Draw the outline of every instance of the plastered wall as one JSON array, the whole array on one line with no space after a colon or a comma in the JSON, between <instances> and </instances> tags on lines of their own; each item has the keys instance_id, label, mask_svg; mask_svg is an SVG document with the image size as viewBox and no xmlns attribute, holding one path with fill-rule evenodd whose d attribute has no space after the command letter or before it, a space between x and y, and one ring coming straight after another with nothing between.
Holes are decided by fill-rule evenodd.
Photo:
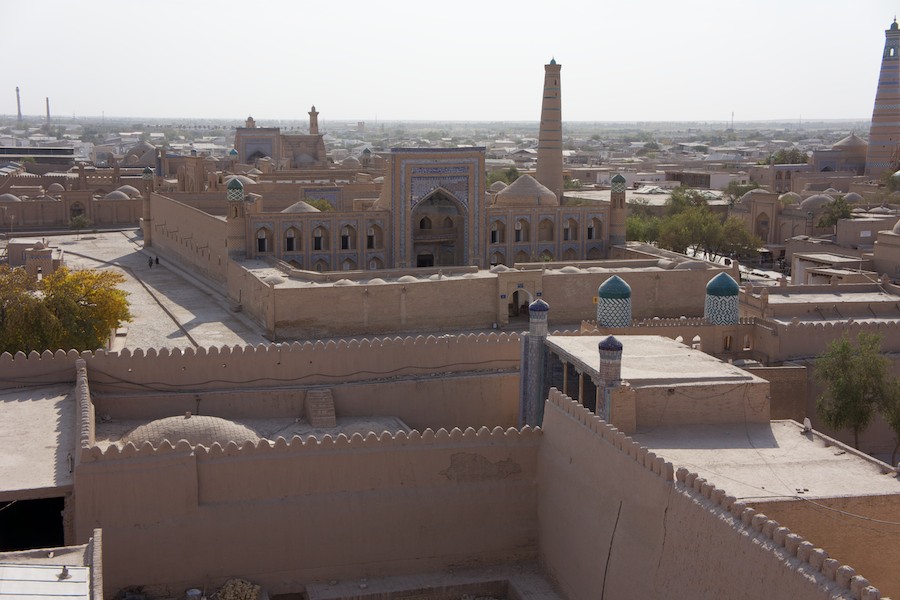
<instances>
[{"instance_id":1,"label":"plastered wall","mask_svg":"<svg viewBox=\"0 0 900 600\"><path fill-rule=\"evenodd\" d=\"M225 283L228 258L228 250L225 246L226 226L224 219L206 213L198 209L155 194L151 194L152 234L152 248L147 249L152 252L160 252L169 260L177 261L181 266L192 270L213 281L220 283Z\"/></svg>"},{"instance_id":2,"label":"plastered wall","mask_svg":"<svg viewBox=\"0 0 900 600\"><path fill-rule=\"evenodd\" d=\"M537 470L539 484L538 511L541 560L566 597L575 600L594 598L671 598L714 599L879 598L878 591L864 578L801 537L693 474L665 461L553 389L546 407Z\"/></svg>"}]
</instances>

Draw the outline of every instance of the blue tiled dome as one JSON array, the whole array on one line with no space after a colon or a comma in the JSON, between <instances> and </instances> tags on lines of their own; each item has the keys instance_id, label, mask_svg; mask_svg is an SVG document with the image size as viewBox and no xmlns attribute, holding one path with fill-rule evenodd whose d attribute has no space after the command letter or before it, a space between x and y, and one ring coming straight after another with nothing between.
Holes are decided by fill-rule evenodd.
<instances>
[{"instance_id":1,"label":"blue tiled dome","mask_svg":"<svg viewBox=\"0 0 900 600\"><path fill-rule=\"evenodd\" d=\"M532 302L528 307L530 312L545 312L549 311L549 306L546 302L539 298Z\"/></svg>"},{"instance_id":2,"label":"blue tiled dome","mask_svg":"<svg viewBox=\"0 0 900 600\"><path fill-rule=\"evenodd\" d=\"M627 299L631 298L631 288L627 283L617 275L613 275L598 287L598 297L604 299Z\"/></svg>"},{"instance_id":3,"label":"blue tiled dome","mask_svg":"<svg viewBox=\"0 0 900 600\"><path fill-rule=\"evenodd\" d=\"M604 339L598 344L598 349L601 351L622 351L623 347L622 343L618 339L613 336L609 336Z\"/></svg>"},{"instance_id":4,"label":"blue tiled dome","mask_svg":"<svg viewBox=\"0 0 900 600\"><path fill-rule=\"evenodd\" d=\"M710 280L706 287L706 291L707 295L720 297L731 296L738 296L739 292L739 285L731 276L724 272L722 272Z\"/></svg>"},{"instance_id":5,"label":"blue tiled dome","mask_svg":"<svg viewBox=\"0 0 900 600\"><path fill-rule=\"evenodd\" d=\"M227 188L229 190L243 190L244 187L242 182L236 177L229 181Z\"/></svg>"},{"instance_id":6,"label":"blue tiled dome","mask_svg":"<svg viewBox=\"0 0 900 600\"><path fill-rule=\"evenodd\" d=\"M626 183L626 179L620 174L617 173L617 174L612 177L611 182L612 183Z\"/></svg>"}]
</instances>

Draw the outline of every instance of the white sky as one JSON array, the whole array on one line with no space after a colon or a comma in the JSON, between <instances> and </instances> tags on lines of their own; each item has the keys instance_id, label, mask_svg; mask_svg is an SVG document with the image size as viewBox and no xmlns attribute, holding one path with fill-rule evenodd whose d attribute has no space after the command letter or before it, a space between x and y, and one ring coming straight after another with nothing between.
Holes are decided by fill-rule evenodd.
<instances>
[{"instance_id":1,"label":"white sky","mask_svg":"<svg viewBox=\"0 0 900 600\"><path fill-rule=\"evenodd\" d=\"M562 64L563 121L728 121L733 110L736 120L870 118L886 30L900 5L890 0L627 0L615 4L602 0L453 0L441 3L430 0L277 0L257 1L157 0L141 3L117 0L5 0L0 35L5 53L0 114L15 115L15 85L20 87L25 115L43 115L48 95L54 115L241 118L304 120L311 104L316 104L323 126L330 120L539 120L544 64L554 57Z\"/></svg>"}]
</instances>

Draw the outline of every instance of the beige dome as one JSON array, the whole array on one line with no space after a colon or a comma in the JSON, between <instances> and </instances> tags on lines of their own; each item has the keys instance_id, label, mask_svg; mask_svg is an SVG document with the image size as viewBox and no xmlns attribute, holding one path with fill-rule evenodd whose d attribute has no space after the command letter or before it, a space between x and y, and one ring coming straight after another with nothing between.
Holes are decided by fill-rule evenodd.
<instances>
[{"instance_id":1,"label":"beige dome","mask_svg":"<svg viewBox=\"0 0 900 600\"><path fill-rule=\"evenodd\" d=\"M3 193L5 194L0 195L0 202L21 202L20 198L12 194L8 193Z\"/></svg>"},{"instance_id":2,"label":"beige dome","mask_svg":"<svg viewBox=\"0 0 900 600\"><path fill-rule=\"evenodd\" d=\"M129 197L133 198L141 196L141 192L136 188L130 185L125 184L119 187L116 191L121 191Z\"/></svg>"},{"instance_id":3,"label":"beige dome","mask_svg":"<svg viewBox=\"0 0 900 600\"><path fill-rule=\"evenodd\" d=\"M57 193L65 191L65 190L64 186L57 182L53 182L55 183L51 183L48 187L48 191L53 193Z\"/></svg>"},{"instance_id":4,"label":"beige dome","mask_svg":"<svg viewBox=\"0 0 900 600\"><path fill-rule=\"evenodd\" d=\"M755 195L770 194L772 193L764 188L755 188L746 192L736 203L743 203L748 201Z\"/></svg>"},{"instance_id":5,"label":"beige dome","mask_svg":"<svg viewBox=\"0 0 900 600\"><path fill-rule=\"evenodd\" d=\"M490 185L489 190L492 192L496 193L501 191L508 187L507 184L502 181L496 181Z\"/></svg>"},{"instance_id":6,"label":"beige dome","mask_svg":"<svg viewBox=\"0 0 900 600\"><path fill-rule=\"evenodd\" d=\"M127 433L121 440L123 444L131 442L138 446L148 441L156 447L166 439L174 445L180 440L185 439L192 445L203 445L208 447L217 442L224 446L230 441L234 441L239 444L248 441L256 442L261 438L255 431L243 425L218 417L197 415L188 417L184 416L163 418L140 426Z\"/></svg>"},{"instance_id":7,"label":"beige dome","mask_svg":"<svg viewBox=\"0 0 900 600\"><path fill-rule=\"evenodd\" d=\"M799 204L802 199L800 195L795 192L788 192L779 196L779 200L782 205Z\"/></svg>"},{"instance_id":8,"label":"beige dome","mask_svg":"<svg viewBox=\"0 0 900 600\"><path fill-rule=\"evenodd\" d=\"M530 175L525 174L520 176L511 184L496 194L496 206L555 206L559 204L556 194L541 184Z\"/></svg>"},{"instance_id":9,"label":"beige dome","mask_svg":"<svg viewBox=\"0 0 900 600\"><path fill-rule=\"evenodd\" d=\"M128 200L129 196L125 193L119 190L115 190L110 192L104 196L103 200Z\"/></svg>"},{"instance_id":10,"label":"beige dome","mask_svg":"<svg viewBox=\"0 0 900 600\"><path fill-rule=\"evenodd\" d=\"M863 202L864 198L859 194L855 192L850 192L844 196L844 200L849 204L858 204Z\"/></svg>"},{"instance_id":11,"label":"beige dome","mask_svg":"<svg viewBox=\"0 0 900 600\"><path fill-rule=\"evenodd\" d=\"M832 196L825 194L816 194L807 198L801 202L800 207L803 210L816 210L821 208L830 203L834 202L834 198Z\"/></svg>"},{"instance_id":12,"label":"beige dome","mask_svg":"<svg viewBox=\"0 0 900 600\"><path fill-rule=\"evenodd\" d=\"M899 235L900 235L900 220L897 221L892 229L892 233Z\"/></svg>"},{"instance_id":13,"label":"beige dome","mask_svg":"<svg viewBox=\"0 0 900 600\"><path fill-rule=\"evenodd\" d=\"M312 206L304 201L299 201L281 211L283 213L301 213L320 212L320 210Z\"/></svg>"},{"instance_id":14,"label":"beige dome","mask_svg":"<svg viewBox=\"0 0 900 600\"><path fill-rule=\"evenodd\" d=\"M361 164L359 160L351 156L346 158L341 162L341 166L345 168L360 168Z\"/></svg>"},{"instance_id":15,"label":"beige dome","mask_svg":"<svg viewBox=\"0 0 900 600\"><path fill-rule=\"evenodd\" d=\"M867 148L867 142L858 137L855 133L851 133L850 135L840 140L833 145L832 148L842 149L863 148Z\"/></svg>"}]
</instances>

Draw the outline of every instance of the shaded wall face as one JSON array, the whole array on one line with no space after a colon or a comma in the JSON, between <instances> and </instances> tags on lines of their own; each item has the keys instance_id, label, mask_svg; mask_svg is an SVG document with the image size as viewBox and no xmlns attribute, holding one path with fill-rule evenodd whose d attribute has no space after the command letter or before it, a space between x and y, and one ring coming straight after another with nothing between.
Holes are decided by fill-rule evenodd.
<instances>
[{"instance_id":1,"label":"shaded wall face","mask_svg":"<svg viewBox=\"0 0 900 600\"><path fill-rule=\"evenodd\" d=\"M217 282L224 282L228 261L225 245L226 233L226 223L221 219L184 204L153 194L151 198L152 232L152 247L160 250L165 256L201 273L205 276Z\"/></svg>"}]
</instances>

